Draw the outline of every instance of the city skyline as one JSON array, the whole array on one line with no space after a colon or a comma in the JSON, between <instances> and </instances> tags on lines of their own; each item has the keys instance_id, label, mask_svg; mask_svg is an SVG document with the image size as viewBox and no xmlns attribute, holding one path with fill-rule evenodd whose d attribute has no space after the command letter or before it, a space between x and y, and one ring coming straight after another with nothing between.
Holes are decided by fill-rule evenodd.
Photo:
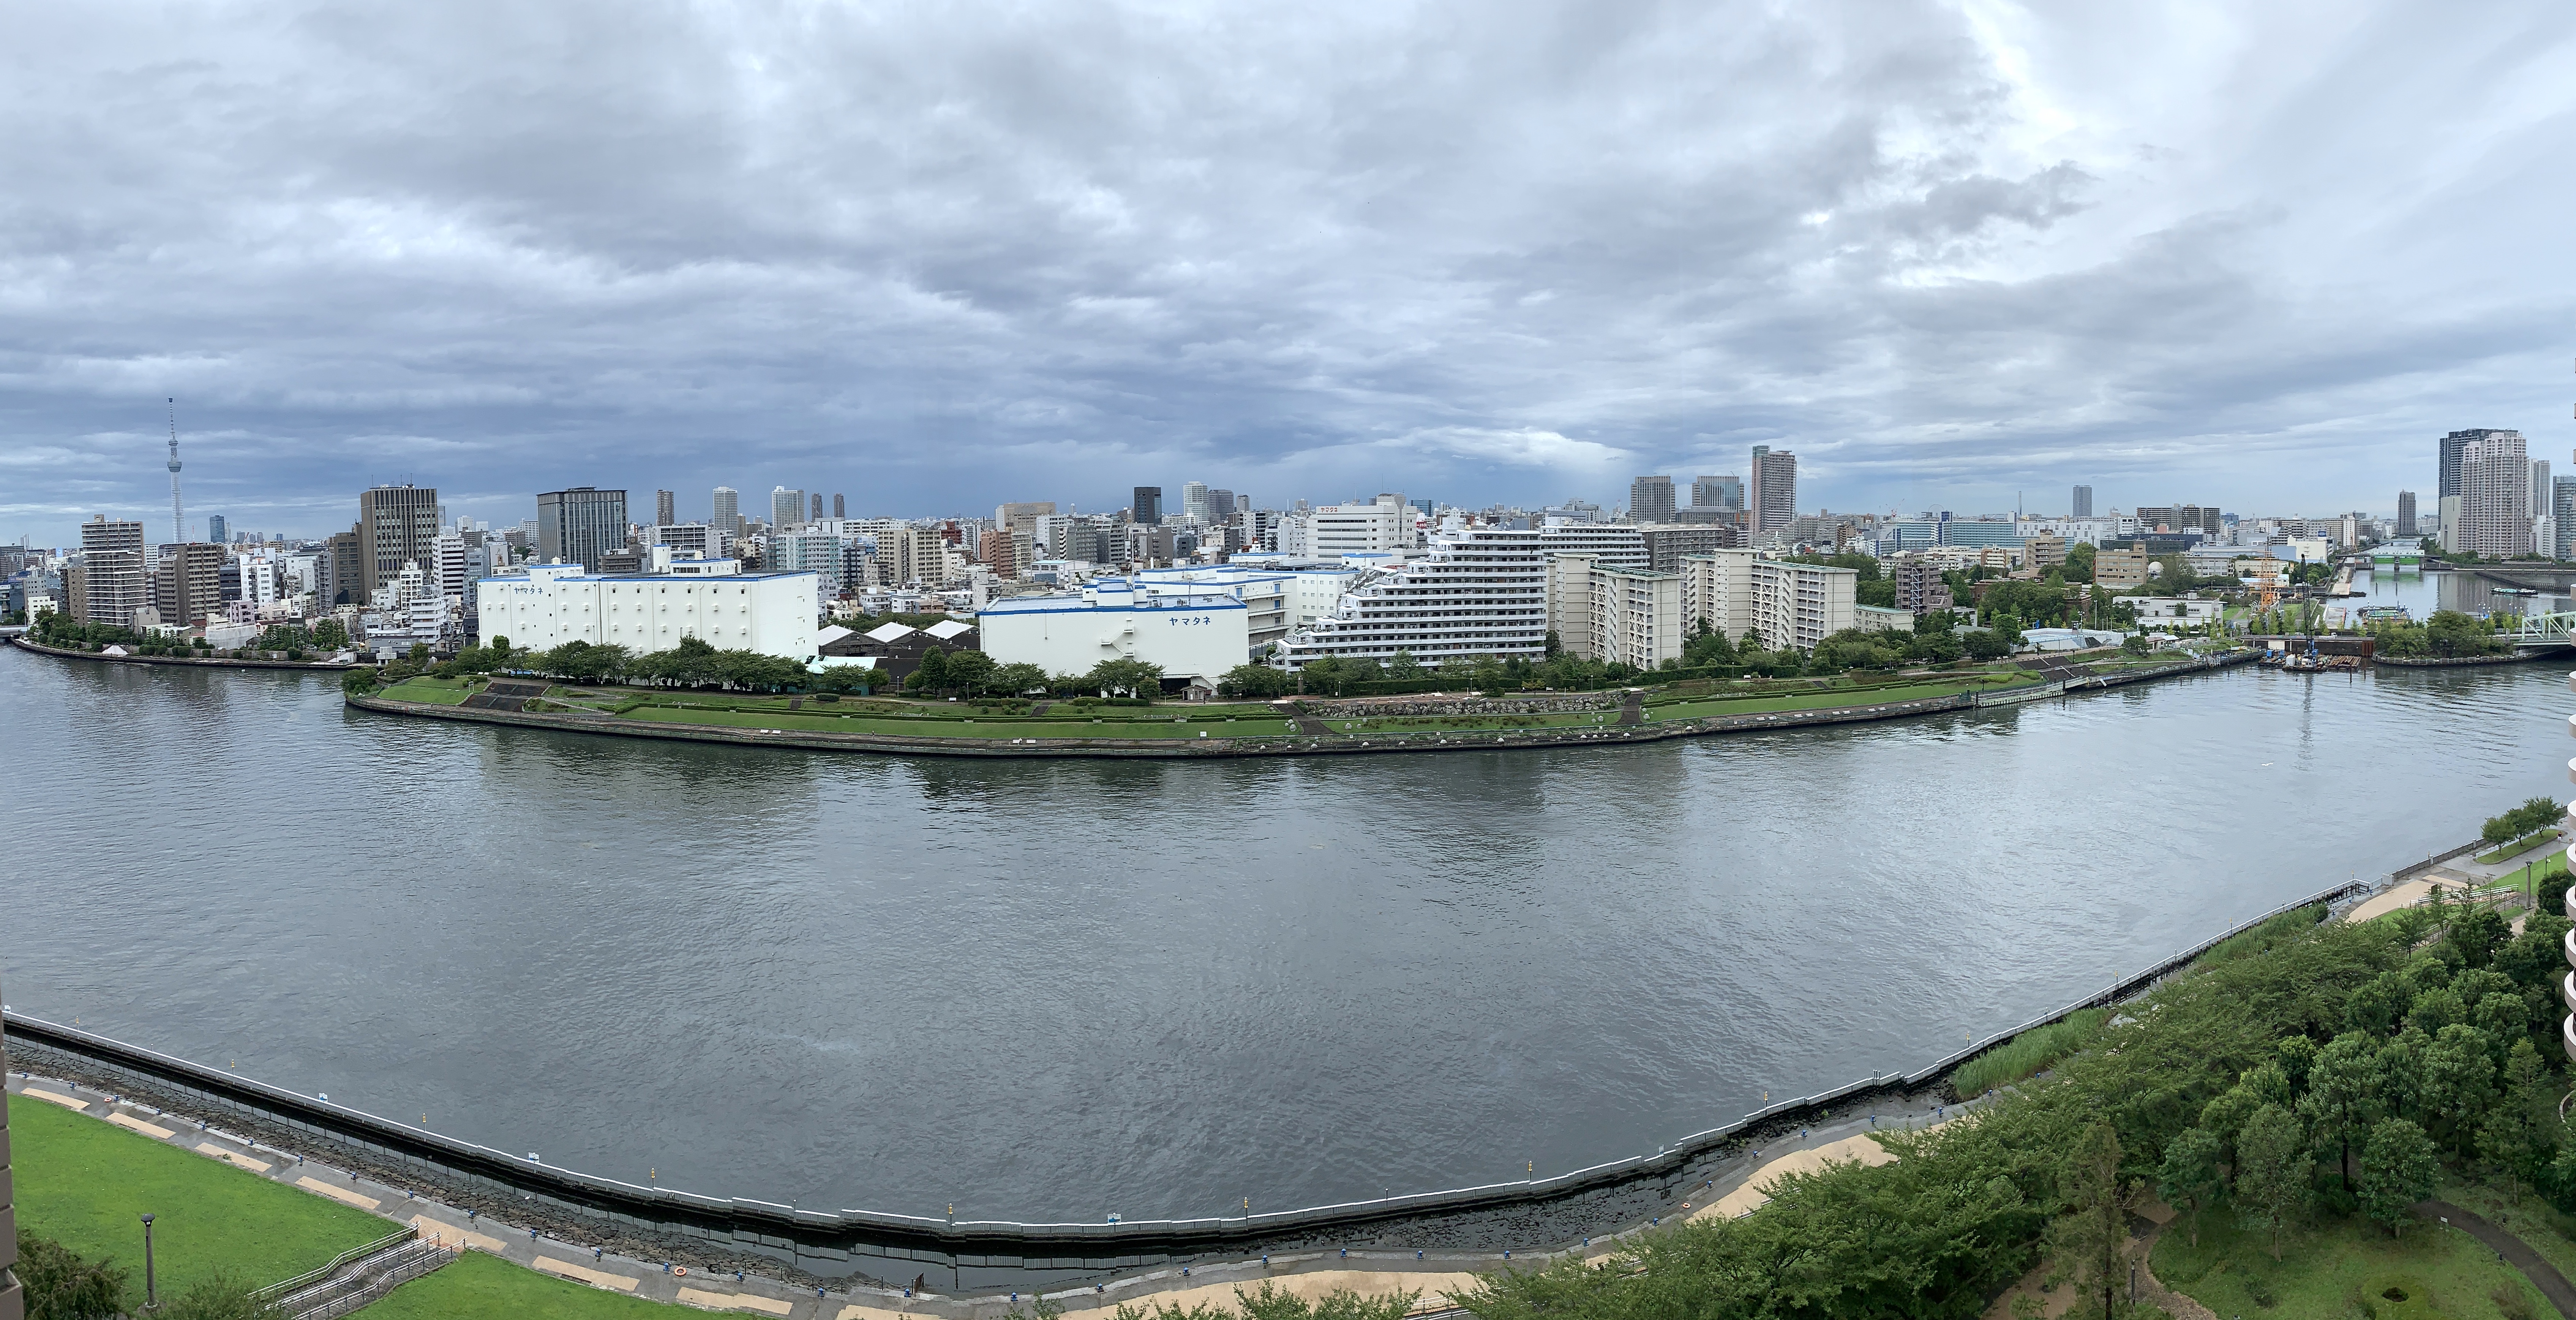
<instances>
[{"instance_id":1,"label":"city skyline","mask_svg":"<svg viewBox=\"0 0 2576 1320\"><path fill-rule=\"evenodd\" d=\"M2546 74L2576 15L2535 6L2500 28L2399 8L2239 13L2218 33L2111 12L2059 18L1920 3L1846 11L1245 12L1182 25L1103 9L982 25L923 15L726 23L690 12L495 17L417 10L298 26L211 12L164 24L115 5L34 14L24 40L49 57L0 94L0 156L22 182L11 319L22 357L0 425L0 535L63 541L90 510L140 517L163 504L164 397L177 397L191 505L246 526L321 532L345 490L411 479L488 518L548 488L836 487L868 511L932 513L1031 497L1109 509L1127 486L1192 481L1284 500L1403 488L1463 504L1615 499L1637 473L1733 471L1756 442L1799 454L1802 503L1850 509L2008 508L2014 495L2093 483L2106 506L2199 497L2237 508L2385 507L2397 488L2426 489L2424 439L2464 428L2520 429L2539 455L2568 454L2563 252L2546 231L2568 88ZM565 45L519 25L558 22L618 39ZM77 152L47 107L84 106ZM2529 90L2496 100L2456 96L2461 84Z\"/></svg>"}]
</instances>

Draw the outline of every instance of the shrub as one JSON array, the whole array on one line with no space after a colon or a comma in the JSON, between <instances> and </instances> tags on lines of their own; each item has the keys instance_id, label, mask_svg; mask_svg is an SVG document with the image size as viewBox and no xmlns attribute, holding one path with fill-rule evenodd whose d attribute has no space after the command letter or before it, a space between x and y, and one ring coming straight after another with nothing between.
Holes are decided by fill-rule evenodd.
<instances>
[{"instance_id":1,"label":"shrub","mask_svg":"<svg viewBox=\"0 0 2576 1320\"><path fill-rule=\"evenodd\" d=\"M2056 1022L2029 1030L1960 1066L1953 1074L1952 1087L1960 1097L1968 1097L2036 1075L2059 1060L2089 1045L2098 1036L2109 1015L2108 1009L2082 1009Z\"/></svg>"}]
</instances>

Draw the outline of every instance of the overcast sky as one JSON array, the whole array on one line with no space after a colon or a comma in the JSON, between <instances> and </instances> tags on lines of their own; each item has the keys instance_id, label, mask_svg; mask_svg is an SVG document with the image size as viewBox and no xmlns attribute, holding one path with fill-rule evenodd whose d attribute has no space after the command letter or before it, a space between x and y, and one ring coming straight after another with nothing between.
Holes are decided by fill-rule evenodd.
<instances>
[{"instance_id":1,"label":"overcast sky","mask_svg":"<svg viewBox=\"0 0 2576 1320\"><path fill-rule=\"evenodd\" d=\"M1622 502L1636 473L1741 473L1756 442L1797 452L1804 509L2062 510L2077 480L2105 507L2195 500L2245 512L2391 511L2397 488L2432 489L2434 437L2460 426L2519 427L2565 473L2576 437L2570 241L2576 5L2436 4L1565 3L1170 5L138 4L0 4L0 536L60 542L92 511L168 524L165 397L176 396L192 518L308 535L346 527L365 483L435 483L454 512L513 522L558 485L675 489L686 518L728 484L758 510L775 484L848 494L855 514L976 513L1017 498L1116 509L1134 485L1204 480L1272 505L1393 490L1460 503Z\"/></svg>"}]
</instances>

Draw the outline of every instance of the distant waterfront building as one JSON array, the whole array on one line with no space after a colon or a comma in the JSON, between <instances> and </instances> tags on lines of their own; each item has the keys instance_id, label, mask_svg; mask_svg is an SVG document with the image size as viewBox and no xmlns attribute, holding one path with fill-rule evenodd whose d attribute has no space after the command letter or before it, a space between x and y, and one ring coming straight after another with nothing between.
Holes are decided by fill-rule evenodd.
<instances>
[{"instance_id":1,"label":"distant waterfront building","mask_svg":"<svg viewBox=\"0 0 2576 1320\"><path fill-rule=\"evenodd\" d=\"M2070 516L2077 518L2089 518L2093 516L2093 488L2089 485L2073 485L2070 512Z\"/></svg>"},{"instance_id":2,"label":"distant waterfront building","mask_svg":"<svg viewBox=\"0 0 2576 1320\"><path fill-rule=\"evenodd\" d=\"M743 532L743 521L739 513L739 493L734 488L719 486L713 490L711 525L738 536Z\"/></svg>"},{"instance_id":3,"label":"distant waterfront building","mask_svg":"<svg viewBox=\"0 0 2576 1320\"><path fill-rule=\"evenodd\" d=\"M1197 580L1186 570L1093 580L1076 593L1020 596L988 603L975 617L983 649L998 664L1033 663L1051 675L1084 674L1105 659L1134 659L1161 666L1166 677L1214 680L1250 659L1252 604L1244 598L1245 590L1265 603L1265 615L1277 615L1284 574L1261 581Z\"/></svg>"},{"instance_id":4,"label":"distant waterfront building","mask_svg":"<svg viewBox=\"0 0 2576 1320\"><path fill-rule=\"evenodd\" d=\"M626 491L576 487L537 495L538 519L536 558L541 562L579 563L593 571L603 571L608 565L608 555L626 549L628 538Z\"/></svg>"},{"instance_id":5,"label":"distant waterfront building","mask_svg":"<svg viewBox=\"0 0 2576 1320\"><path fill-rule=\"evenodd\" d=\"M1677 509L1673 480L1667 475L1649 475L1636 478L1632 483L1629 502L1629 513L1632 521L1649 522L1669 519Z\"/></svg>"},{"instance_id":6,"label":"distant waterfront building","mask_svg":"<svg viewBox=\"0 0 2576 1320\"><path fill-rule=\"evenodd\" d=\"M719 649L744 649L806 663L816 655L817 579L812 572L745 573L736 559L680 560L657 548L643 573L613 576L588 573L576 564L529 564L520 572L484 578L477 583L480 637L507 636L514 646L543 651L572 641L621 645L638 654L668 650L692 635Z\"/></svg>"},{"instance_id":7,"label":"distant waterfront building","mask_svg":"<svg viewBox=\"0 0 2576 1320\"><path fill-rule=\"evenodd\" d=\"M2564 558L2557 552L2558 538L2554 507L2554 492L2549 461L2533 459L2528 466L2530 486L2529 509L2532 516L2532 547L2535 552L2550 558ZM2346 544L2354 544L2348 538Z\"/></svg>"},{"instance_id":8,"label":"distant waterfront building","mask_svg":"<svg viewBox=\"0 0 2576 1320\"><path fill-rule=\"evenodd\" d=\"M81 563L77 581L68 581L71 616L88 622L123 627L131 626L136 612L150 604L151 587L144 525L138 521L111 521L101 514L81 526Z\"/></svg>"},{"instance_id":9,"label":"distant waterfront building","mask_svg":"<svg viewBox=\"0 0 2576 1320\"><path fill-rule=\"evenodd\" d=\"M206 543L186 543L171 547L156 569L154 603L164 623L184 628L200 624L211 615L220 619L223 614L220 583L225 557L222 547Z\"/></svg>"},{"instance_id":10,"label":"distant waterfront building","mask_svg":"<svg viewBox=\"0 0 2576 1320\"><path fill-rule=\"evenodd\" d=\"M2576 477L2555 477L2552 483L2550 507L2555 530L2554 557L2561 560L2576 559Z\"/></svg>"},{"instance_id":11,"label":"distant waterfront building","mask_svg":"<svg viewBox=\"0 0 2576 1320\"><path fill-rule=\"evenodd\" d=\"M2481 432L2461 445L2459 471L2461 522L2456 538L2460 553L2499 557L2528 554L2532 549L2529 467L2523 436L2517 431L2492 430Z\"/></svg>"},{"instance_id":12,"label":"distant waterfront building","mask_svg":"<svg viewBox=\"0 0 2576 1320\"><path fill-rule=\"evenodd\" d=\"M1132 490L1131 517L1133 522L1142 525L1158 525L1163 521L1162 488L1158 486L1136 486Z\"/></svg>"},{"instance_id":13,"label":"distant waterfront building","mask_svg":"<svg viewBox=\"0 0 2576 1320\"><path fill-rule=\"evenodd\" d=\"M2415 492L2401 489L2397 498L2397 521L2395 535L2401 538L2418 536Z\"/></svg>"},{"instance_id":14,"label":"distant waterfront building","mask_svg":"<svg viewBox=\"0 0 2576 1320\"><path fill-rule=\"evenodd\" d=\"M425 562L440 531L436 488L401 485L373 487L361 493L356 534L364 581L347 583L351 603L364 604L378 588L398 578L404 565Z\"/></svg>"},{"instance_id":15,"label":"distant waterfront building","mask_svg":"<svg viewBox=\"0 0 2576 1320\"><path fill-rule=\"evenodd\" d=\"M2520 437L2518 432L2480 428L2454 431L2442 436L2438 448L2438 482L2437 498L2464 496L2463 467L2466 461L2468 446L2492 437L2513 436L2518 441Z\"/></svg>"},{"instance_id":16,"label":"distant waterfront building","mask_svg":"<svg viewBox=\"0 0 2576 1320\"><path fill-rule=\"evenodd\" d=\"M1292 672L1325 657L1366 664L1384 663L1403 650L1427 668L1469 663L1480 657L1537 659L1543 655L1546 629L1545 556L1537 531L1466 525L1454 518L1431 537L1430 548L1406 562L1366 571L1351 585L1332 614L1290 634L1277 662Z\"/></svg>"},{"instance_id":17,"label":"distant waterfront building","mask_svg":"<svg viewBox=\"0 0 2576 1320\"><path fill-rule=\"evenodd\" d=\"M1734 474L1701 475L1694 479L1692 489L1692 508L1702 510L1741 512L1744 507L1745 494L1742 479Z\"/></svg>"}]
</instances>

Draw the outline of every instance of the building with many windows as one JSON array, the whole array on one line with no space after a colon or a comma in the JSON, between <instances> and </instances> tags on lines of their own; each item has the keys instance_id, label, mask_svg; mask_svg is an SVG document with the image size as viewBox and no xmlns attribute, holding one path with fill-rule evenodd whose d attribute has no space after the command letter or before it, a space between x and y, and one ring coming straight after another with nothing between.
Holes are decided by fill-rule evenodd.
<instances>
[{"instance_id":1,"label":"building with many windows","mask_svg":"<svg viewBox=\"0 0 2576 1320\"><path fill-rule=\"evenodd\" d=\"M1670 518L1677 509L1674 482L1669 475L1649 475L1636 478L1632 483L1629 505L1629 514L1632 520L1640 522L1658 521Z\"/></svg>"},{"instance_id":2,"label":"building with many windows","mask_svg":"<svg viewBox=\"0 0 2576 1320\"><path fill-rule=\"evenodd\" d=\"M546 562L580 563L593 571L603 571L609 555L628 547L628 521L625 491L577 487L538 495L537 559Z\"/></svg>"},{"instance_id":3,"label":"building with many windows","mask_svg":"<svg viewBox=\"0 0 2576 1320\"><path fill-rule=\"evenodd\" d=\"M1546 559L1539 531L1465 524L1454 520L1432 536L1430 547L1406 561L1368 570L1355 579L1332 613L1294 631L1278 653L1277 663L1293 671L1326 657L1366 664L1385 663L1401 650L1426 667L1440 667L1484 657L1538 659L1544 655L1547 626L1545 593Z\"/></svg>"},{"instance_id":4,"label":"building with many windows","mask_svg":"<svg viewBox=\"0 0 2576 1320\"><path fill-rule=\"evenodd\" d=\"M1741 512L1744 507L1744 486L1741 478L1732 474L1702 475L1695 478L1692 487L1692 507L1696 510Z\"/></svg>"},{"instance_id":5,"label":"building with many windows","mask_svg":"<svg viewBox=\"0 0 2576 1320\"><path fill-rule=\"evenodd\" d=\"M96 515L81 527L81 570L76 582L70 582L71 615L86 622L124 627L131 626L136 612L150 604L152 586L144 526L140 521L110 521L103 515Z\"/></svg>"},{"instance_id":6,"label":"building with many windows","mask_svg":"<svg viewBox=\"0 0 2576 1320\"><path fill-rule=\"evenodd\" d=\"M1596 556L1577 552L1551 556L1548 561L1549 628L1563 651L1585 658L1649 669L1680 656L1688 632L1683 575L1603 562Z\"/></svg>"},{"instance_id":7,"label":"building with many windows","mask_svg":"<svg viewBox=\"0 0 2576 1320\"><path fill-rule=\"evenodd\" d=\"M1796 515L1796 460L1793 452L1772 450L1766 446L1755 446L1752 451L1751 475L1748 485L1748 511L1754 532L1765 532L1786 526Z\"/></svg>"},{"instance_id":8,"label":"building with many windows","mask_svg":"<svg viewBox=\"0 0 2576 1320\"><path fill-rule=\"evenodd\" d=\"M405 564L426 562L440 530L436 488L401 485L373 487L361 493L355 533L363 581L350 581L340 584L348 593L351 603L365 603L379 587L399 576Z\"/></svg>"},{"instance_id":9,"label":"building with many windows","mask_svg":"<svg viewBox=\"0 0 2576 1320\"><path fill-rule=\"evenodd\" d=\"M1681 574L1684 618L1692 628L1703 618L1715 630L1737 639L1751 632L1766 649L1810 650L1831 634L1856 626L1857 570L1764 558L1750 549L1727 549L1686 556Z\"/></svg>"},{"instance_id":10,"label":"building with many windows","mask_svg":"<svg viewBox=\"0 0 2576 1320\"><path fill-rule=\"evenodd\" d=\"M515 648L546 650L572 641L623 646L638 654L673 649L685 637L697 637L715 648L749 650L806 663L817 654L817 577L811 572L742 573L738 560L674 560L666 547L655 549L645 572L628 575L594 575L576 564L532 564L515 573L484 578L477 583L479 637L507 636Z\"/></svg>"},{"instance_id":11,"label":"building with many windows","mask_svg":"<svg viewBox=\"0 0 2576 1320\"><path fill-rule=\"evenodd\" d=\"M2459 525L2456 532L2446 516L2443 534L2446 551L2496 557L2529 554L2533 549L2529 467L2524 438L2518 431L2492 430L2476 432L2459 447Z\"/></svg>"},{"instance_id":12,"label":"building with many windows","mask_svg":"<svg viewBox=\"0 0 2576 1320\"><path fill-rule=\"evenodd\" d=\"M2074 485L2072 489L2070 515L2075 518L2089 518L2093 516L2093 488L2089 485Z\"/></svg>"},{"instance_id":13,"label":"building with many windows","mask_svg":"<svg viewBox=\"0 0 2576 1320\"><path fill-rule=\"evenodd\" d=\"M1651 566L1651 556L1642 529L1630 523L1588 523L1549 519L1539 530L1540 546L1547 555L1583 554L1609 565L1642 568Z\"/></svg>"},{"instance_id":14,"label":"building with many windows","mask_svg":"<svg viewBox=\"0 0 2576 1320\"><path fill-rule=\"evenodd\" d=\"M1326 505L1289 516L1282 530L1280 553L1302 558L1330 560L1352 555L1401 559L1411 551L1416 510L1398 493L1380 493L1372 502Z\"/></svg>"}]
</instances>

